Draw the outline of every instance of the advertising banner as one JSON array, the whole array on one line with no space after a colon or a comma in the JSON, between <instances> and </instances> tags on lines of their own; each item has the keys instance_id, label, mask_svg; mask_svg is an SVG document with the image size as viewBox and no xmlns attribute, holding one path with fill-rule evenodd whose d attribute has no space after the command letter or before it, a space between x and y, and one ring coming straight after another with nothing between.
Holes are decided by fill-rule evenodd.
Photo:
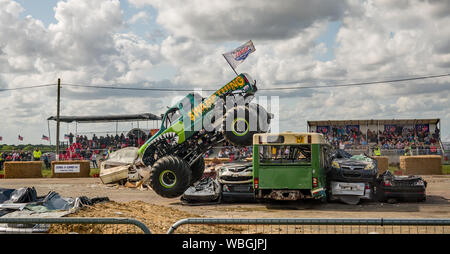
<instances>
[{"instance_id":1,"label":"advertising banner","mask_svg":"<svg viewBox=\"0 0 450 254\"><path fill-rule=\"evenodd\" d=\"M396 125L390 124L392 125L385 125L384 128L385 126L385 131L390 132L395 132L397 128L397 125Z\"/></svg>"},{"instance_id":2,"label":"advertising banner","mask_svg":"<svg viewBox=\"0 0 450 254\"><path fill-rule=\"evenodd\" d=\"M80 173L80 164L55 164L54 167L54 173Z\"/></svg>"},{"instance_id":3,"label":"advertising banner","mask_svg":"<svg viewBox=\"0 0 450 254\"><path fill-rule=\"evenodd\" d=\"M416 126L415 126L417 131L422 131L426 132L429 131L429 124L416 124Z\"/></svg>"},{"instance_id":4,"label":"advertising banner","mask_svg":"<svg viewBox=\"0 0 450 254\"><path fill-rule=\"evenodd\" d=\"M347 134L351 132L352 131L354 131L359 132L360 128L360 126L358 125L346 125L346 130Z\"/></svg>"},{"instance_id":5,"label":"advertising banner","mask_svg":"<svg viewBox=\"0 0 450 254\"><path fill-rule=\"evenodd\" d=\"M328 134L329 130L329 126L317 126L317 129L316 129L318 133L327 134Z\"/></svg>"}]
</instances>

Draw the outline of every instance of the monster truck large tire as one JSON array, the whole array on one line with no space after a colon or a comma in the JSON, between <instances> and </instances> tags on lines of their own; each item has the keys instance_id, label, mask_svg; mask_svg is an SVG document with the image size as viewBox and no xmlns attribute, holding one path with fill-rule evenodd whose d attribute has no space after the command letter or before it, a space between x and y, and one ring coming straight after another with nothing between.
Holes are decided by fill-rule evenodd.
<instances>
[{"instance_id":1,"label":"monster truck large tire","mask_svg":"<svg viewBox=\"0 0 450 254\"><path fill-rule=\"evenodd\" d=\"M257 132L260 133L265 133L269 131L270 123L270 117L268 113L263 106L253 103L251 103L247 106L250 108L257 111L257 120L258 118L257 127Z\"/></svg>"},{"instance_id":2,"label":"monster truck large tire","mask_svg":"<svg viewBox=\"0 0 450 254\"><path fill-rule=\"evenodd\" d=\"M253 135L258 132L257 129L257 111L254 107L240 106L236 106L227 111L223 119L223 134L227 141L237 146L247 146L252 145Z\"/></svg>"},{"instance_id":3,"label":"monster truck large tire","mask_svg":"<svg viewBox=\"0 0 450 254\"><path fill-rule=\"evenodd\" d=\"M191 171L187 162L180 158L176 156L169 155L161 158L156 161L152 167L150 174L150 185L155 192L161 196L168 198L172 198L180 196L184 193L189 186L191 177Z\"/></svg>"},{"instance_id":4,"label":"monster truck large tire","mask_svg":"<svg viewBox=\"0 0 450 254\"><path fill-rule=\"evenodd\" d=\"M205 162L202 156L190 167L192 173L191 174L191 178L190 185L191 185L201 179L203 175L205 168Z\"/></svg>"}]
</instances>

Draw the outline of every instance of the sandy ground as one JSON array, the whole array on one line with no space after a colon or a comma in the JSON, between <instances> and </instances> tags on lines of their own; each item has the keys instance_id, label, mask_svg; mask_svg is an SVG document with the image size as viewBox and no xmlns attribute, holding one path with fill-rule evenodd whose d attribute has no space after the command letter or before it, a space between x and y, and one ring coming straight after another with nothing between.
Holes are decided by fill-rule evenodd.
<instances>
[{"instance_id":1,"label":"sandy ground","mask_svg":"<svg viewBox=\"0 0 450 254\"><path fill-rule=\"evenodd\" d=\"M358 205L347 205L339 203L332 203L322 204L313 200L290 202L242 203L232 203L197 206L182 205L179 198L169 199L161 197L151 190L143 190L102 184L99 178L72 178L60 179L52 178L30 179L0 179L0 187L7 188L35 187L39 195L44 195L51 191L55 191L65 197L71 197L86 196L91 198L108 196L113 202L102 204L98 204L91 208L82 210L71 216L82 217L129 217L138 219L148 226L155 233L165 233L173 223L181 219L191 217L236 218L450 218L450 174L440 176L423 176L428 183L426 202L411 202L392 204L373 202L364 202Z\"/></svg>"}]
</instances>

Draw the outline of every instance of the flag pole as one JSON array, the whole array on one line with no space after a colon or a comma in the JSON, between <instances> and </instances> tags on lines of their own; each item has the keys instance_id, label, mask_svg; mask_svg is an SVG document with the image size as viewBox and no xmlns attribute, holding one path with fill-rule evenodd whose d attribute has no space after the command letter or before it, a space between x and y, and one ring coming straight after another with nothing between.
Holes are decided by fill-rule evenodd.
<instances>
[{"instance_id":1,"label":"flag pole","mask_svg":"<svg viewBox=\"0 0 450 254\"><path fill-rule=\"evenodd\" d=\"M225 59L233 71L235 72L236 76L238 76L239 75L233 67L225 56L226 55L223 55Z\"/></svg>"}]
</instances>

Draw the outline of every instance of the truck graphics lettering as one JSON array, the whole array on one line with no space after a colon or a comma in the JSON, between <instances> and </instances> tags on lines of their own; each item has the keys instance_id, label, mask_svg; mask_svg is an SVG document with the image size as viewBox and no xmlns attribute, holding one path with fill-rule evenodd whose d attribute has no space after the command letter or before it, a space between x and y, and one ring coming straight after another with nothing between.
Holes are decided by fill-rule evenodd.
<instances>
[{"instance_id":1,"label":"truck graphics lettering","mask_svg":"<svg viewBox=\"0 0 450 254\"><path fill-rule=\"evenodd\" d=\"M221 96L229 92L230 91L234 91L238 89L243 87L245 85L245 81L243 77L242 76L238 76L230 82L218 90L201 103L192 109L188 114L191 120L193 121L197 118L202 116L202 114L210 109L216 100L217 96Z\"/></svg>"}]
</instances>

